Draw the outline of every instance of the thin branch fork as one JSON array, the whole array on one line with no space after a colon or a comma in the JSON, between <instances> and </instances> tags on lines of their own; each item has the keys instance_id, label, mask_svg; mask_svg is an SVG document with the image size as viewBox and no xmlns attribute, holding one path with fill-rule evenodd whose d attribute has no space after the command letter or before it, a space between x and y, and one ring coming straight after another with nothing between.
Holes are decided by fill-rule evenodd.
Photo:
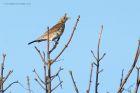
<instances>
[{"instance_id":1,"label":"thin branch fork","mask_svg":"<svg viewBox=\"0 0 140 93\"><path fill-rule=\"evenodd\" d=\"M13 72L13 70L10 70L6 77L4 78L3 83L4 85L4 83Z\"/></svg>"},{"instance_id":2,"label":"thin branch fork","mask_svg":"<svg viewBox=\"0 0 140 93\"><path fill-rule=\"evenodd\" d=\"M7 86L8 87L4 89L3 92L4 92L10 88L13 84L18 83L20 82L16 81L14 82L13 82Z\"/></svg>"},{"instance_id":3,"label":"thin branch fork","mask_svg":"<svg viewBox=\"0 0 140 93\"><path fill-rule=\"evenodd\" d=\"M37 78L35 78L35 81L40 85L42 89L46 90L43 85L39 82Z\"/></svg>"},{"instance_id":4,"label":"thin branch fork","mask_svg":"<svg viewBox=\"0 0 140 93\"><path fill-rule=\"evenodd\" d=\"M59 85L60 87L63 82L62 80L57 86L56 84L56 88L55 86L51 91L53 91L59 87Z\"/></svg>"},{"instance_id":5,"label":"thin branch fork","mask_svg":"<svg viewBox=\"0 0 140 93\"><path fill-rule=\"evenodd\" d=\"M34 80L41 86L42 89L46 90L44 87L44 85L46 85L45 82L42 80L38 74L35 69L33 71L35 75L35 77ZM37 79L37 78L39 78ZM38 79L40 79L38 80ZM40 81L39 81L40 80ZM42 85L43 84L43 85Z\"/></svg>"},{"instance_id":6,"label":"thin branch fork","mask_svg":"<svg viewBox=\"0 0 140 93\"><path fill-rule=\"evenodd\" d=\"M93 64L95 63L92 63L91 66L90 76L88 88L86 92L89 93L90 93L90 90L92 81L92 77L93 69Z\"/></svg>"},{"instance_id":7,"label":"thin branch fork","mask_svg":"<svg viewBox=\"0 0 140 93\"><path fill-rule=\"evenodd\" d=\"M96 75L95 88L95 93L99 93L98 92L99 78L99 76L100 72L104 71L102 70L104 69L100 70L100 62L104 57L106 54L105 52L101 58L100 57L100 46L101 38L103 30L103 24L101 27L101 31L99 33L98 41L97 52L97 56L96 58L95 54L91 51L93 55L96 60Z\"/></svg>"},{"instance_id":8,"label":"thin branch fork","mask_svg":"<svg viewBox=\"0 0 140 93\"><path fill-rule=\"evenodd\" d=\"M69 72L71 76L72 80L76 93L79 93L79 91L77 87L73 76L72 71L69 71Z\"/></svg>"},{"instance_id":9,"label":"thin branch fork","mask_svg":"<svg viewBox=\"0 0 140 93\"><path fill-rule=\"evenodd\" d=\"M136 85L134 93L138 93L138 89L140 84L140 78L139 74L140 68L136 67L137 71L137 78Z\"/></svg>"},{"instance_id":10,"label":"thin branch fork","mask_svg":"<svg viewBox=\"0 0 140 93\"><path fill-rule=\"evenodd\" d=\"M128 79L132 72L134 68L135 67L139 57L140 51L140 39L138 42L138 46L135 58L133 63L130 69L122 82L122 84L119 88L117 92L118 93L120 93Z\"/></svg>"},{"instance_id":11,"label":"thin branch fork","mask_svg":"<svg viewBox=\"0 0 140 93\"><path fill-rule=\"evenodd\" d=\"M64 47L60 52L55 58L53 61L53 63L61 56L64 51L68 46L71 41L75 31L79 21L80 17L79 15L78 18L72 32L70 37L68 41Z\"/></svg>"},{"instance_id":12,"label":"thin branch fork","mask_svg":"<svg viewBox=\"0 0 140 93\"><path fill-rule=\"evenodd\" d=\"M0 90L4 91L3 90L3 80L4 76L3 75L4 69L5 57L6 59L6 54L3 54L3 60L1 66L1 79Z\"/></svg>"},{"instance_id":13,"label":"thin branch fork","mask_svg":"<svg viewBox=\"0 0 140 93\"><path fill-rule=\"evenodd\" d=\"M39 54L42 60L42 61L44 64L47 64L45 60L45 57L44 57L45 56L45 53L43 52L43 55L41 54L40 50L35 46L35 48L38 53ZM44 55L44 56L43 56Z\"/></svg>"},{"instance_id":14,"label":"thin branch fork","mask_svg":"<svg viewBox=\"0 0 140 93\"><path fill-rule=\"evenodd\" d=\"M62 87L62 83L60 82L62 82L60 78L59 73L64 69L60 67L56 74L51 77L51 81L52 81L57 77L58 77L60 84L59 82L61 89ZM52 90L53 90L53 89L52 88Z\"/></svg>"},{"instance_id":15,"label":"thin branch fork","mask_svg":"<svg viewBox=\"0 0 140 93\"><path fill-rule=\"evenodd\" d=\"M52 80L59 75L59 73L64 69L60 67L56 74L51 77L51 81Z\"/></svg>"},{"instance_id":16,"label":"thin branch fork","mask_svg":"<svg viewBox=\"0 0 140 93\"><path fill-rule=\"evenodd\" d=\"M38 74L35 69L33 71L35 75L35 78L38 78L45 86L45 83Z\"/></svg>"}]
</instances>

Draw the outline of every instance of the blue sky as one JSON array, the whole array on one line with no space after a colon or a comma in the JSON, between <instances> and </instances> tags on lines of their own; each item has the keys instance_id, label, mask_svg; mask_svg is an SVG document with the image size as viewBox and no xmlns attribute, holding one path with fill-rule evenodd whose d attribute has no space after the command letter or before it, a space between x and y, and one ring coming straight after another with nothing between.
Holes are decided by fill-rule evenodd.
<instances>
[{"instance_id":1,"label":"blue sky","mask_svg":"<svg viewBox=\"0 0 140 93\"><path fill-rule=\"evenodd\" d=\"M102 24L104 25L104 29L102 37L101 46L101 54L105 53L107 54L103 60L101 66L104 70L100 77L100 82L99 89L100 93L103 93L108 91L112 93L116 92L119 86L121 71L124 67L126 75L127 70L133 62L138 42L137 41L140 36L140 11L139 0L93 0L71 0L69 1L63 0L9 0L1 0L0 3L0 54L5 53L7 54L6 63L6 67L5 72L12 68L14 71L7 84L14 80L18 80L26 86L26 76L29 75L31 80L31 87L35 93L40 93L43 91L40 87L34 80L34 75L32 71L35 67L39 73L42 77L43 73L42 63L40 58L36 51L35 52L34 46L37 46L41 51L46 50L46 42L31 44L33 45L28 46L27 43L35 39L40 35L46 31L48 26L51 27L58 21L60 17L67 13L70 18L66 24L65 32L63 34L58 48L52 57L53 57L62 49L69 37L78 15L82 16L78 25L72 41L70 45L59 59L65 59L60 62L54 64L52 68L54 73L58 70L61 65L64 69L61 73L61 78L64 82L63 85L63 89L58 88L54 93L63 92L69 92L74 93L74 89L71 80L68 70L72 70L77 84L81 93L86 91L89 78L90 65L94 60L90 51L91 50L96 52L97 46L98 33ZM28 92L21 87L17 85L15 85L7 91L14 93L23 93ZM127 88L135 83L135 77L136 71L135 69L125 88ZM93 78L93 82L91 91L95 92L94 91L95 75L95 69L94 71ZM14 5L6 4L8 3L19 3ZM25 5L21 5L20 3L25 3ZM140 65L138 62L137 66Z\"/></svg>"}]
</instances>

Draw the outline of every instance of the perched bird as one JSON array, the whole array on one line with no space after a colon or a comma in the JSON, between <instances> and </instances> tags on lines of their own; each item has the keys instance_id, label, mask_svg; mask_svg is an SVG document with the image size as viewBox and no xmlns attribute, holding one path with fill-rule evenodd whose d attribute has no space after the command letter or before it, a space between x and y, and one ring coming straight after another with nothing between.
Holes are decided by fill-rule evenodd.
<instances>
[{"instance_id":1,"label":"perched bird","mask_svg":"<svg viewBox=\"0 0 140 93\"><path fill-rule=\"evenodd\" d=\"M45 32L45 33L35 40L31 42L28 43L28 45L33 43L36 42L40 42L48 40L48 32L49 34L49 41L54 41L59 38L60 38L60 37L63 33L65 28L65 24L68 19L67 15L65 14L64 16L60 18L60 19L57 23L57 24L53 26L53 27L48 30L50 31Z\"/></svg>"}]
</instances>

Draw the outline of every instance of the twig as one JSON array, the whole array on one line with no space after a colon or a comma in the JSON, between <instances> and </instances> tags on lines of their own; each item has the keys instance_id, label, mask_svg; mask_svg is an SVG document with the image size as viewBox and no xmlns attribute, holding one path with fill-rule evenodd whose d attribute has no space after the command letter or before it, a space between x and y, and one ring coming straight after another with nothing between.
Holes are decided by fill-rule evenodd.
<instances>
[{"instance_id":1,"label":"twig","mask_svg":"<svg viewBox=\"0 0 140 93\"><path fill-rule=\"evenodd\" d=\"M123 75L124 72L124 69L123 69L121 74L120 85L121 87L122 83L124 73Z\"/></svg>"},{"instance_id":2,"label":"twig","mask_svg":"<svg viewBox=\"0 0 140 93\"><path fill-rule=\"evenodd\" d=\"M79 21L80 17L79 15L78 18L72 32L70 37L68 41L64 47L60 52L55 58L53 61L53 63L59 58L64 51L68 46L71 41L75 31Z\"/></svg>"},{"instance_id":3,"label":"twig","mask_svg":"<svg viewBox=\"0 0 140 93\"><path fill-rule=\"evenodd\" d=\"M59 74L59 73L64 69L60 67L57 73L51 77L51 81L56 77L58 77L60 83L61 81ZM60 85L61 89L62 87L62 82Z\"/></svg>"},{"instance_id":4,"label":"twig","mask_svg":"<svg viewBox=\"0 0 140 93\"><path fill-rule=\"evenodd\" d=\"M48 76L46 82L46 93L49 92L47 93L51 93L51 65L52 63L50 59L50 52L49 54L50 48L49 35L49 26L48 28L48 35L47 48L47 54L48 60L47 58L48 62L48 66L47 64L48 68ZM48 85L47 83L48 81ZM44 65L44 67L45 67L45 66ZM46 76L45 75L45 77L46 77Z\"/></svg>"},{"instance_id":5,"label":"twig","mask_svg":"<svg viewBox=\"0 0 140 93\"><path fill-rule=\"evenodd\" d=\"M43 63L46 64L45 58L43 57L39 49L35 46L36 51L37 51L41 58Z\"/></svg>"},{"instance_id":6,"label":"twig","mask_svg":"<svg viewBox=\"0 0 140 93\"><path fill-rule=\"evenodd\" d=\"M71 75L72 81L73 82L76 93L79 93L78 89L75 82L72 72L73 71L69 71L70 75Z\"/></svg>"},{"instance_id":7,"label":"twig","mask_svg":"<svg viewBox=\"0 0 140 93\"><path fill-rule=\"evenodd\" d=\"M4 66L6 54L3 54L3 60L1 66L1 76L2 84L0 86L0 90L2 90L2 93L3 93L3 80L4 76L3 78Z\"/></svg>"},{"instance_id":8,"label":"twig","mask_svg":"<svg viewBox=\"0 0 140 93\"><path fill-rule=\"evenodd\" d=\"M28 93L31 93L30 84L30 80L28 75L27 77L27 81L28 89Z\"/></svg>"},{"instance_id":9,"label":"twig","mask_svg":"<svg viewBox=\"0 0 140 93\"><path fill-rule=\"evenodd\" d=\"M61 82L61 80L59 74L58 75L59 82ZM62 90L62 82L60 85L60 86Z\"/></svg>"},{"instance_id":10,"label":"twig","mask_svg":"<svg viewBox=\"0 0 140 93\"><path fill-rule=\"evenodd\" d=\"M135 58L133 63L127 74L122 82L122 84L119 88L117 92L117 93L121 93L120 92L124 86L132 72L136 64L139 57L140 51L140 41L137 42L139 42L138 45L138 46Z\"/></svg>"},{"instance_id":11,"label":"twig","mask_svg":"<svg viewBox=\"0 0 140 93\"><path fill-rule=\"evenodd\" d=\"M12 71L11 69L3 81L3 85L4 83L8 78L10 75L11 74L13 73L13 69Z\"/></svg>"},{"instance_id":12,"label":"twig","mask_svg":"<svg viewBox=\"0 0 140 93\"><path fill-rule=\"evenodd\" d=\"M29 89L25 87L22 83L18 82L18 83L20 86L21 87L25 90L27 90L28 92ZM34 91L30 89L31 93L34 93Z\"/></svg>"},{"instance_id":13,"label":"twig","mask_svg":"<svg viewBox=\"0 0 140 93\"><path fill-rule=\"evenodd\" d=\"M59 75L59 73L64 69L60 67L56 74L51 77L51 81L52 80Z\"/></svg>"},{"instance_id":14,"label":"twig","mask_svg":"<svg viewBox=\"0 0 140 93\"><path fill-rule=\"evenodd\" d=\"M48 28L48 34L47 47L47 52L48 60L50 60L50 55L49 50L50 52L50 48L49 35L49 26Z\"/></svg>"},{"instance_id":15,"label":"twig","mask_svg":"<svg viewBox=\"0 0 140 93\"><path fill-rule=\"evenodd\" d=\"M40 77L36 71L35 68L33 71L38 79L45 85L45 83Z\"/></svg>"},{"instance_id":16,"label":"twig","mask_svg":"<svg viewBox=\"0 0 140 93\"><path fill-rule=\"evenodd\" d=\"M99 53L100 53L99 49L100 51L100 47L101 37L103 30L103 24L101 27L101 31L99 33L98 45L97 50L97 59L101 59L98 57L100 57Z\"/></svg>"},{"instance_id":17,"label":"twig","mask_svg":"<svg viewBox=\"0 0 140 93\"><path fill-rule=\"evenodd\" d=\"M94 62L93 64L92 62L91 67L90 76L88 88L86 92L89 93L90 93L90 89L92 81L92 77L93 67Z\"/></svg>"},{"instance_id":18,"label":"twig","mask_svg":"<svg viewBox=\"0 0 140 93\"><path fill-rule=\"evenodd\" d=\"M43 50L43 58L45 61L45 52ZM46 64L46 61L45 62Z\"/></svg>"},{"instance_id":19,"label":"twig","mask_svg":"<svg viewBox=\"0 0 140 93\"><path fill-rule=\"evenodd\" d=\"M106 54L105 52L99 60L100 61L103 59Z\"/></svg>"},{"instance_id":20,"label":"twig","mask_svg":"<svg viewBox=\"0 0 140 93\"><path fill-rule=\"evenodd\" d=\"M46 90L43 86L38 80L39 79L35 78L35 81L40 85L42 89Z\"/></svg>"},{"instance_id":21,"label":"twig","mask_svg":"<svg viewBox=\"0 0 140 93\"><path fill-rule=\"evenodd\" d=\"M124 69L123 69L121 74L120 85L121 87L122 83L124 74L122 73L124 73ZM122 89L120 93L123 93L121 92L125 89Z\"/></svg>"},{"instance_id":22,"label":"twig","mask_svg":"<svg viewBox=\"0 0 140 93\"><path fill-rule=\"evenodd\" d=\"M48 91L47 86L48 82L47 79L48 79L46 71L46 65L44 63L44 75L45 87L45 92L47 93Z\"/></svg>"},{"instance_id":23,"label":"twig","mask_svg":"<svg viewBox=\"0 0 140 93\"><path fill-rule=\"evenodd\" d=\"M18 81L14 81L16 82L11 82L13 83L9 84L7 88L2 91L4 92L12 86L13 84L18 83Z\"/></svg>"},{"instance_id":24,"label":"twig","mask_svg":"<svg viewBox=\"0 0 140 93\"><path fill-rule=\"evenodd\" d=\"M135 92L133 93L138 93L138 89L140 84L140 78L139 74L140 68L136 67L137 71L137 79L136 83Z\"/></svg>"},{"instance_id":25,"label":"twig","mask_svg":"<svg viewBox=\"0 0 140 93\"><path fill-rule=\"evenodd\" d=\"M51 91L55 91L53 90L57 89L57 87L59 87L63 82L62 80L57 86L56 84L56 88L55 86Z\"/></svg>"},{"instance_id":26,"label":"twig","mask_svg":"<svg viewBox=\"0 0 140 93\"><path fill-rule=\"evenodd\" d=\"M99 73L103 71L103 70L104 69L100 70L100 62L104 57L106 55L105 52L101 58L100 57L100 46L101 38L103 30L103 24L101 27L101 31L99 33L98 43L97 52L97 57L95 57L95 55L92 51L92 53L96 60L96 75L95 88L95 93L99 93L98 92L99 78Z\"/></svg>"},{"instance_id":27,"label":"twig","mask_svg":"<svg viewBox=\"0 0 140 93\"><path fill-rule=\"evenodd\" d=\"M91 49L91 52L93 56L96 60L97 62L97 59L93 51Z\"/></svg>"}]
</instances>

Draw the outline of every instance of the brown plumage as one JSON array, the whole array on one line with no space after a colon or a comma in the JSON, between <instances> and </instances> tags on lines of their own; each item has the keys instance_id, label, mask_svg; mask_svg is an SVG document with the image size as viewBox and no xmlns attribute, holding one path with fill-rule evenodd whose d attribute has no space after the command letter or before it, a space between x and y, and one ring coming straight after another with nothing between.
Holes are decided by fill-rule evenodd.
<instances>
[{"instance_id":1,"label":"brown plumage","mask_svg":"<svg viewBox=\"0 0 140 93\"><path fill-rule=\"evenodd\" d=\"M49 32L49 41L53 41L59 38L63 33L65 28L65 24L68 19L68 17L66 15L66 14L62 17L61 17L57 24L53 26L53 27L49 29L50 30L46 32L38 38L35 40L27 44L31 44L35 42L39 42L48 40L48 32Z\"/></svg>"}]
</instances>

